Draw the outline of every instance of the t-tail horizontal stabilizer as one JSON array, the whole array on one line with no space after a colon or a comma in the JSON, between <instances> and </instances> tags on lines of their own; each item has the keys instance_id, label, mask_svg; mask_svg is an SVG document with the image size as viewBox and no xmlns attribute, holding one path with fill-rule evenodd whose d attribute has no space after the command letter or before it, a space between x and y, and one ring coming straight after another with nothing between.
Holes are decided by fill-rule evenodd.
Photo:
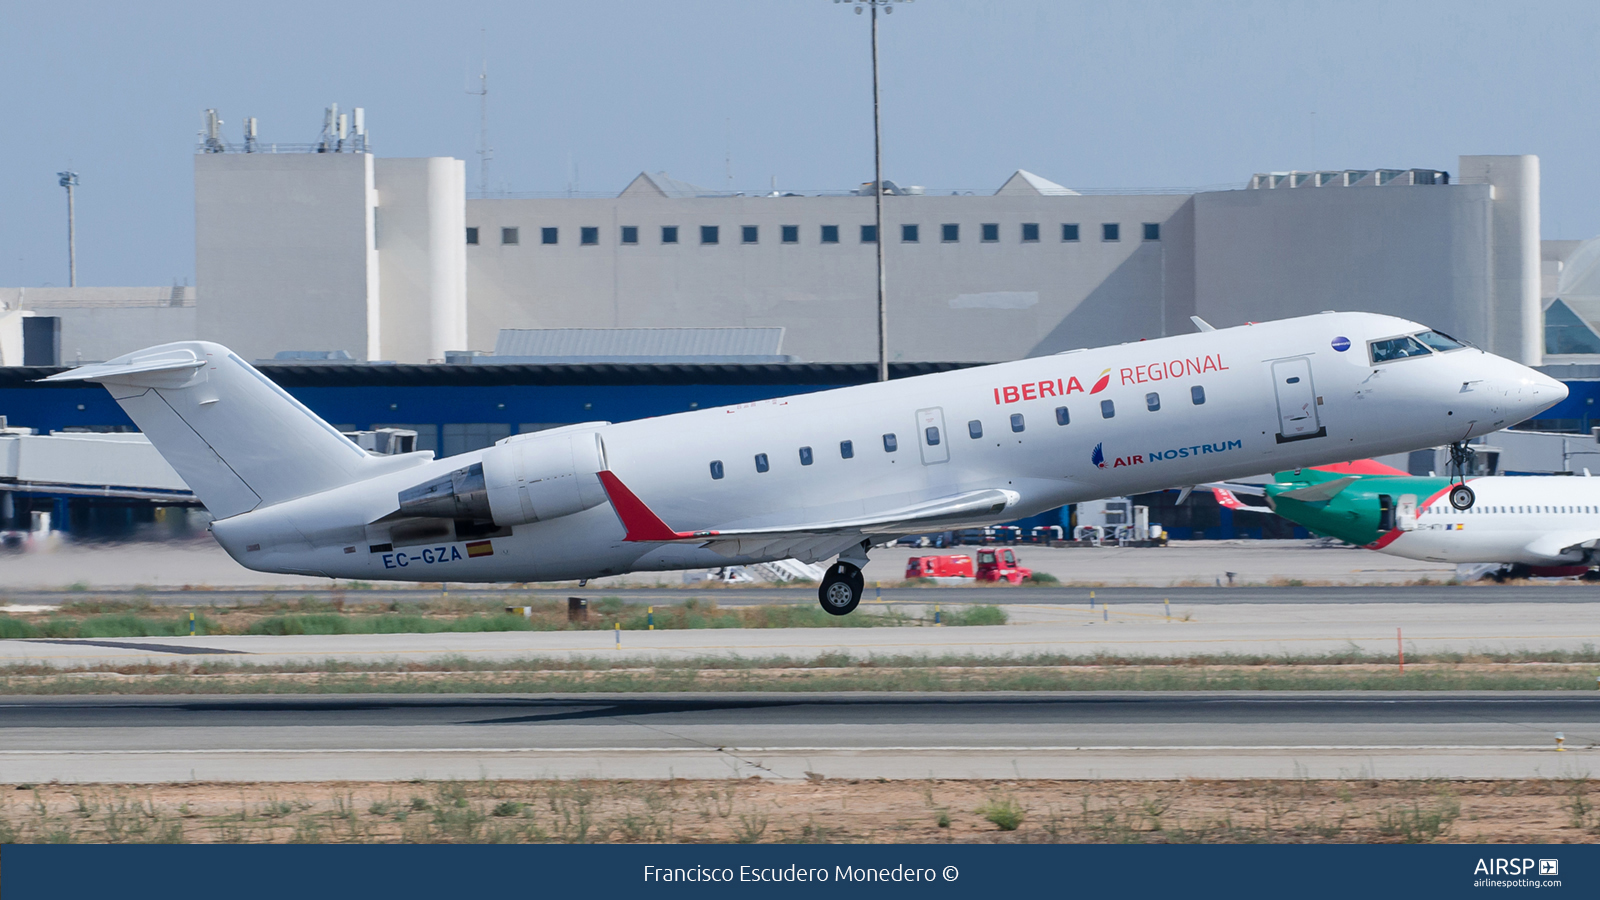
<instances>
[{"instance_id":1,"label":"t-tail horizontal stabilizer","mask_svg":"<svg viewBox=\"0 0 1600 900\"><path fill-rule=\"evenodd\" d=\"M1277 494L1277 499L1289 499L1304 502L1314 502L1330 500L1356 481L1360 480L1360 476L1348 476L1341 478L1301 488L1296 488Z\"/></svg>"}]
</instances>

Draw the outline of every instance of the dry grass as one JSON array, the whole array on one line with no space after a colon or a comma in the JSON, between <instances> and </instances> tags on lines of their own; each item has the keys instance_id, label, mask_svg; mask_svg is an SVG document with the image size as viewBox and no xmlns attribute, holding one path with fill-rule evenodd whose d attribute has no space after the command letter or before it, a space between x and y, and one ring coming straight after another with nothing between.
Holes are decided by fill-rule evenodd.
<instances>
[{"instance_id":1,"label":"dry grass","mask_svg":"<svg viewBox=\"0 0 1600 900\"><path fill-rule=\"evenodd\" d=\"M1600 830L1589 796L1595 787L1585 778L1507 781L1251 780L1154 782L1100 781L848 781L817 778L802 783L746 781L511 781L291 784L43 785L0 790L0 843L70 842L337 843L407 842L428 843L558 842L577 843L939 843L1214 843L1593 842Z\"/></svg>"}]
</instances>

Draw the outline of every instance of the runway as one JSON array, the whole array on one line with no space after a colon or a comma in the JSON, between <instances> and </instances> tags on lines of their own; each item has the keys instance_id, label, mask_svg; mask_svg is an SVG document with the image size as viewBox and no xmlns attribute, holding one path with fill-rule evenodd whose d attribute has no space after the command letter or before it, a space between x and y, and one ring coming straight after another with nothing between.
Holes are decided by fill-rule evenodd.
<instances>
[{"instance_id":1,"label":"runway","mask_svg":"<svg viewBox=\"0 0 1600 900\"><path fill-rule=\"evenodd\" d=\"M1017 605L1043 604L1087 606L1092 592L1097 600L1115 604L1163 602L1192 605L1334 605L1356 603L1474 605L1517 603L1600 604L1600 585L1553 582L1530 585L1278 586L1221 587L1120 587L944 586L866 589L867 602ZM346 605L412 603L448 598L512 605L540 599L564 602L567 596L581 596L591 600L614 596L634 605L674 605L690 598L713 599L721 606L816 603L814 586L790 587L703 586L699 588L612 587L608 588L484 587L453 584L446 590L433 587L378 587L370 589L197 589L193 590L97 589L88 592L51 589L0 589L0 599L21 607L48 606L93 600L177 607L247 606L265 601L309 600L327 603L338 600Z\"/></svg>"},{"instance_id":2,"label":"runway","mask_svg":"<svg viewBox=\"0 0 1600 900\"><path fill-rule=\"evenodd\" d=\"M61 667L209 661L250 664L432 662L460 658L487 663L530 658L579 659L595 657L639 663L712 657L811 659L825 653L844 653L856 658L1034 655L1184 657L1236 654L1305 657L1354 651L1389 656L1403 637L1406 654L1553 651L1588 652L1600 644L1600 621L1585 604L1539 602L1454 605L1429 603L1205 604L1116 601L1101 597L1095 604L1014 604L1006 607L1011 624L993 626L747 629L724 628L613 632L600 630L275 636L261 635L203 635L194 637L22 640L0 640L0 665L45 665ZM872 613L869 601L857 615Z\"/></svg>"},{"instance_id":3,"label":"runway","mask_svg":"<svg viewBox=\"0 0 1600 900\"><path fill-rule=\"evenodd\" d=\"M0 782L304 781L511 778L805 778L809 772L832 778L1053 778L1057 779L1551 777L1600 769L1600 695L1551 693L1231 693L979 694L883 694L797 697L791 694L697 694L522 696L349 696L12 698L0 704ZM1555 751L1555 733L1565 734L1567 751Z\"/></svg>"}]
</instances>

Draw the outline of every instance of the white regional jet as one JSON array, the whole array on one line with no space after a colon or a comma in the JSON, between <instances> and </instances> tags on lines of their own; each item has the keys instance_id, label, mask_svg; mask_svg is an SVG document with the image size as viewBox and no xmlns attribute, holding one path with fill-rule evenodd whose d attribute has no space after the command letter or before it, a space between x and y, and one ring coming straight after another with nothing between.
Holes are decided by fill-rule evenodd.
<instances>
[{"instance_id":1,"label":"white regional jet","mask_svg":"<svg viewBox=\"0 0 1600 900\"><path fill-rule=\"evenodd\" d=\"M46 380L101 382L215 516L211 532L236 561L254 570L345 578L474 582L562 580L797 558L811 562L836 557L818 592L824 610L842 616L857 607L870 547L896 536L1003 522L1072 503L1462 441L1522 421L1566 397L1565 386L1524 366L1459 344L1414 322L1375 314L1330 313L1218 330L1197 319L1198 333L616 424L596 422L513 436L491 447L436 461L426 452L387 457L367 454L222 345L174 342L55 375Z\"/></svg>"}]
</instances>

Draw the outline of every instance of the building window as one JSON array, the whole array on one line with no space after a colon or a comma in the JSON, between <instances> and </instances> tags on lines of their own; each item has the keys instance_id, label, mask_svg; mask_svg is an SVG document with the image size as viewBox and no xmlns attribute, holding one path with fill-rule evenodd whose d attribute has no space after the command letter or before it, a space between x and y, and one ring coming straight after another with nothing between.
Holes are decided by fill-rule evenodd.
<instances>
[{"instance_id":1,"label":"building window","mask_svg":"<svg viewBox=\"0 0 1600 900\"><path fill-rule=\"evenodd\" d=\"M785 225L781 227L781 238L783 243L793 244L799 242L799 226L795 225Z\"/></svg>"},{"instance_id":2,"label":"building window","mask_svg":"<svg viewBox=\"0 0 1600 900\"><path fill-rule=\"evenodd\" d=\"M822 225L820 230L821 238L821 242L825 244L839 242L839 227L836 225Z\"/></svg>"},{"instance_id":3,"label":"building window","mask_svg":"<svg viewBox=\"0 0 1600 900\"><path fill-rule=\"evenodd\" d=\"M479 245L479 229L476 227L466 227L466 243L469 245Z\"/></svg>"},{"instance_id":4,"label":"building window","mask_svg":"<svg viewBox=\"0 0 1600 900\"><path fill-rule=\"evenodd\" d=\"M1160 223L1143 223L1143 240L1148 241L1160 241Z\"/></svg>"},{"instance_id":5,"label":"building window","mask_svg":"<svg viewBox=\"0 0 1600 900\"><path fill-rule=\"evenodd\" d=\"M1010 415L1010 420L1011 430L1015 433L1022 433L1025 429L1025 423L1023 414L1019 413Z\"/></svg>"},{"instance_id":6,"label":"building window","mask_svg":"<svg viewBox=\"0 0 1600 900\"><path fill-rule=\"evenodd\" d=\"M1107 399L1101 402L1101 407L1102 417L1106 419L1114 418L1115 413L1114 404L1112 400Z\"/></svg>"},{"instance_id":7,"label":"building window","mask_svg":"<svg viewBox=\"0 0 1600 900\"><path fill-rule=\"evenodd\" d=\"M678 232L679 230L677 226L662 226L661 231L661 242L664 244L674 244L678 243Z\"/></svg>"},{"instance_id":8,"label":"building window","mask_svg":"<svg viewBox=\"0 0 1600 900\"><path fill-rule=\"evenodd\" d=\"M799 448L799 457L802 466L809 466L813 464L814 458L812 448L808 446Z\"/></svg>"},{"instance_id":9,"label":"building window","mask_svg":"<svg viewBox=\"0 0 1600 900\"><path fill-rule=\"evenodd\" d=\"M840 450L841 458L846 459L853 458L853 442L849 440L844 440L840 442Z\"/></svg>"},{"instance_id":10,"label":"building window","mask_svg":"<svg viewBox=\"0 0 1600 900\"><path fill-rule=\"evenodd\" d=\"M860 228L860 239L861 243L877 243L877 225L862 225Z\"/></svg>"},{"instance_id":11,"label":"building window","mask_svg":"<svg viewBox=\"0 0 1600 900\"><path fill-rule=\"evenodd\" d=\"M758 226L747 225L741 227L742 243L747 244L755 244L759 242L759 230Z\"/></svg>"},{"instance_id":12,"label":"building window","mask_svg":"<svg viewBox=\"0 0 1600 900\"><path fill-rule=\"evenodd\" d=\"M984 242L998 242L999 238L999 225L996 223L986 223L981 225L981 240Z\"/></svg>"},{"instance_id":13,"label":"building window","mask_svg":"<svg viewBox=\"0 0 1600 900\"><path fill-rule=\"evenodd\" d=\"M1102 240L1105 242L1115 242L1120 240L1120 227L1119 223L1102 223Z\"/></svg>"},{"instance_id":14,"label":"building window","mask_svg":"<svg viewBox=\"0 0 1600 900\"><path fill-rule=\"evenodd\" d=\"M1146 393L1147 410L1154 412L1160 410L1160 398L1157 392Z\"/></svg>"},{"instance_id":15,"label":"building window","mask_svg":"<svg viewBox=\"0 0 1600 900\"><path fill-rule=\"evenodd\" d=\"M768 456L765 453L755 454L754 460L757 473L764 473L768 472L770 468Z\"/></svg>"},{"instance_id":16,"label":"building window","mask_svg":"<svg viewBox=\"0 0 1600 900\"><path fill-rule=\"evenodd\" d=\"M720 480L725 476L723 463L719 460L710 462L710 471L711 477L715 480Z\"/></svg>"},{"instance_id":17,"label":"building window","mask_svg":"<svg viewBox=\"0 0 1600 900\"><path fill-rule=\"evenodd\" d=\"M543 227L541 230L541 243L547 245L554 245L558 243L558 228L554 227Z\"/></svg>"},{"instance_id":18,"label":"building window","mask_svg":"<svg viewBox=\"0 0 1600 900\"><path fill-rule=\"evenodd\" d=\"M1080 240L1079 231L1079 225L1075 223L1063 223L1061 227L1062 234L1061 239L1064 242L1077 242Z\"/></svg>"},{"instance_id":19,"label":"building window","mask_svg":"<svg viewBox=\"0 0 1600 900\"><path fill-rule=\"evenodd\" d=\"M980 420L972 420L968 422L969 434L972 439L980 439L983 435L982 425Z\"/></svg>"},{"instance_id":20,"label":"building window","mask_svg":"<svg viewBox=\"0 0 1600 900\"><path fill-rule=\"evenodd\" d=\"M621 226L621 243L625 245L635 245L639 243L637 226Z\"/></svg>"},{"instance_id":21,"label":"building window","mask_svg":"<svg viewBox=\"0 0 1600 900\"><path fill-rule=\"evenodd\" d=\"M519 244L519 228L515 227L503 227L501 230L501 241L503 245L515 245Z\"/></svg>"},{"instance_id":22,"label":"building window","mask_svg":"<svg viewBox=\"0 0 1600 900\"><path fill-rule=\"evenodd\" d=\"M942 224L941 229L943 242L959 242L959 224Z\"/></svg>"},{"instance_id":23,"label":"building window","mask_svg":"<svg viewBox=\"0 0 1600 900\"><path fill-rule=\"evenodd\" d=\"M598 245L599 242L598 237L599 227L580 227L580 245Z\"/></svg>"},{"instance_id":24,"label":"building window","mask_svg":"<svg viewBox=\"0 0 1600 900\"><path fill-rule=\"evenodd\" d=\"M443 425L442 455L447 457L492 446L497 441L510 436L511 428L510 423L447 423Z\"/></svg>"},{"instance_id":25,"label":"building window","mask_svg":"<svg viewBox=\"0 0 1600 900\"><path fill-rule=\"evenodd\" d=\"M1058 426L1064 426L1070 424L1070 418L1067 406L1062 406L1055 409L1055 416Z\"/></svg>"},{"instance_id":26,"label":"building window","mask_svg":"<svg viewBox=\"0 0 1600 900\"><path fill-rule=\"evenodd\" d=\"M925 429L925 436L928 446L934 446L939 445L941 438L938 426L930 426Z\"/></svg>"},{"instance_id":27,"label":"building window","mask_svg":"<svg viewBox=\"0 0 1600 900\"><path fill-rule=\"evenodd\" d=\"M1203 386L1196 385L1191 388L1191 399L1193 405L1202 405L1206 402L1205 392Z\"/></svg>"},{"instance_id":28,"label":"building window","mask_svg":"<svg viewBox=\"0 0 1600 900\"><path fill-rule=\"evenodd\" d=\"M1038 242L1040 238L1039 226L1038 223L1023 223L1021 227L1022 242Z\"/></svg>"},{"instance_id":29,"label":"building window","mask_svg":"<svg viewBox=\"0 0 1600 900\"><path fill-rule=\"evenodd\" d=\"M883 444L885 452L892 453L897 451L897 438L895 434L891 433L887 433L882 436Z\"/></svg>"},{"instance_id":30,"label":"building window","mask_svg":"<svg viewBox=\"0 0 1600 900\"><path fill-rule=\"evenodd\" d=\"M915 243L919 242L919 226L915 224L902 224L902 243Z\"/></svg>"},{"instance_id":31,"label":"building window","mask_svg":"<svg viewBox=\"0 0 1600 900\"><path fill-rule=\"evenodd\" d=\"M719 244L719 226L700 226L700 243L704 245L707 244Z\"/></svg>"}]
</instances>

